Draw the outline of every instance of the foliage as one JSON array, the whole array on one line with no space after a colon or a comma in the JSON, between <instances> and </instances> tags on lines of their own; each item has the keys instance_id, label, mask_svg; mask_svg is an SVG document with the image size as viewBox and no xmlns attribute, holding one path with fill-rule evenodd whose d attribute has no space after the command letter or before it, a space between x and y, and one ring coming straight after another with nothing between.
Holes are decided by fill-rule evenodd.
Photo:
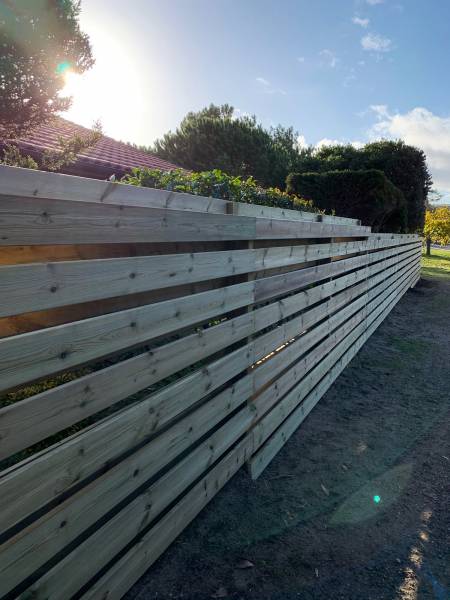
<instances>
[{"instance_id":1,"label":"foliage","mask_svg":"<svg viewBox=\"0 0 450 600\"><path fill-rule=\"evenodd\" d=\"M318 150L310 148L301 151L298 163L298 173L335 171L336 170L365 170L376 169L382 171L385 175L395 186L401 190L406 201L406 210L407 216L406 230L410 232L422 231L428 194L431 189L432 180L426 164L426 157L423 151L408 145L401 141L388 141L384 140L368 144L359 149L349 145L339 145L324 147ZM391 226L397 230L405 215L398 212L391 216Z\"/></svg>"},{"instance_id":2,"label":"foliage","mask_svg":"<svg viewBox=\"0 0 450 600\"><path fill-rule=\"evenodd\" d=\"M448 245L450 242L450 207L445 206L430 209L426 210L424 231L424 235L429 238L434 242L443 245Z\"/></svg>"},{"instance_id":3,"label":"foliage","mask_svg":"<svg viewBox=\"0 0 450 600\"><path fill-rule=\"evenodd\" d=\"M295 169L298 152L296 145L296 134L292 128L284 128L280 126L268 130L258 123L254 116L237 116L233 107L229 105L216 106L212 105L196 113L192 112L188 113L175 132L169 132L156 142L153 148L147 149L159 156L185 168L196 171L206 171L218 169L235 176L247 177L252 176L260 185L268 187L272 186L283 188L288 174Z\"/></svg>"},{"instance_id":4,"label":"foliage","mask_svg":"<svg viewBox=\"0 0 450 600\"><path fill-rule=\"evenodd\" d=\"M401 191L397 188L387 179L382 171L372 169L356 171L347 170L343 171L338 170L319 173L294 173L289 176L287 182L287 192L312 200L317 208L328 211L335 211L336 215L360 219L363 225L371 225L374 231L385 231L389 216L396 212L405 216L405 200ZM397 231L405 227L405 222L399 222ZM392 231L392 221L388 230Z\"/></svg>"},{"instance_id":5,"label":"foliage","mask_svg":"<svg viewBox=\"0 0 450 600\"><path fill-rule=\"evenodd\" d=\"M0 159L0 164L25 168L32 169L38 169L39 167L37 162L30 156L21 154L21 153L17 145L11 144L6 144L3 152L3 156L1 160Z\"/></svg>"},{"instance_id":6,"label":"foliage","mask_svg":"<svg viewBox=\"0 0 450 600\"><path fill-rule=\"evenodd\" d=\"M285 179L289 173L322 173L336 171L362 171L375 170L382 171L392 184L402 192L406 203L400 202L397 210L391 211L389 219L383 226L394 231L403 230L413 232L422 231L427 197L432 184L424 152L401 141L381 141L368 144L359 149L351 145L327 146L317 149L311 147L299 149L296 140L297 136L293 128L276 127L267 130L251 116L238 116L230 105L217 106L211 105L201 111L188 113L175 132L170 132L157 141L151 150L163 158L188 169L203 171L217 168L232 175L245 178L252 176L261 185L266 187L275 186L284 190ZM392 203L397 202L395 192Z\"/></svg>"},{"instance_id":7,"label":"foliage","mask_svg":"<svg viewBox=\"0 0 450 600\"><path fill-rule=\"evenodd\" d=\"M141 168L134 168L131 174L125 176L122 181L126 183L139 186L156 188L224 199L225 200L283 208L317 212L312 203L294 194L289 194L277 188L261 188L251 176L245 179L239 176L228 175L218 169L204 172L190 172L179 170L175 170L167 172L155 169Z\"/></svg>"},{"instance_id":8,"label":"foliage","mask_svg":"<svg viewBox=\"0 0 450 600\"><path fill-rule=\"evenodd\" d=\"M55 114L68 108L70 104L70 98L64 98L59 95L64 85L64 72L68 69L81 73L92 66L93 60L88 36L80 31L78 20L80 9L80 0L17 0L13 2L0 2L0 20L2 24L0 31L0 46L2 50L0 57L0 136L6 139L14 139L25 133L30 129L46 121Z\"/></svg>"},{"instance_id":9,"label":"foliage","mask_svg":"<svg viewBox=\"0 0 450 600\"><path fill-rule=\"evenodd\" d=\"M95 145L102 136L102 125L97 121L87 135L75 135L67 139L58 137L59 149L55 150L47 150L42 153L41 157L36 160L30 156L22 154L18 146L12 143L6 144L0 164L32 169L37 169L49 171L57 171L75 162L79 153Z\"/></svg>"}]
</instances>

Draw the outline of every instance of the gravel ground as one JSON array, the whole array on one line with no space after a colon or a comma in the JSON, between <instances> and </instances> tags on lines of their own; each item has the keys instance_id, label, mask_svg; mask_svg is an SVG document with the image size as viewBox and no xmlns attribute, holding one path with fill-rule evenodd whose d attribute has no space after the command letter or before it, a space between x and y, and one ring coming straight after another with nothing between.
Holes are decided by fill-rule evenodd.
<instances>
[{"instance_id":1,"label":"gravel ground","mask_svg":"<svg viewBox=\"0 0 450 600\"><path fill-rule=\"evenodd\" d=\"M450 277L425 278L405 296L262 475L255 483L242 469L125 597L129 600L201 600L220 597L236 600L417 600L450 598L450 362Z\"/></svg>"}]
</instances>

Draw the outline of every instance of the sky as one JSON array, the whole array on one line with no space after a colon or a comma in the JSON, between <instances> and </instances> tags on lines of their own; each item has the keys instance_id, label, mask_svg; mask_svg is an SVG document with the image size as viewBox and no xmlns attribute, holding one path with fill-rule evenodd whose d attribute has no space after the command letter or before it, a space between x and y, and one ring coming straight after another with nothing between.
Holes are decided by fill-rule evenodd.
<instances>
[{"instance_id":1,"label":"sky","mask_svg":"<svg viewBox=\"0 0 450 600\"><path fill-rule=\"evenodd\" d=\"M293 126L298 133L300 145L321 145L336 142L350 142L358 145L379 138L402 139L425 150L436 188L445 195L443 202L450 200L450 81L448 74L450 51L450 2L446 0L127 0L82 0L81 27L90 37L97 64L83 76L68 76L67 90L74 95L73 105L65 117L88 126L100 118L106 134L121 140L148 145L169 130L174 130L187 112L198 110L211 103L233 105L239 114L254 114L266 127L278 125Z\"/></svg>"}]
</instances>

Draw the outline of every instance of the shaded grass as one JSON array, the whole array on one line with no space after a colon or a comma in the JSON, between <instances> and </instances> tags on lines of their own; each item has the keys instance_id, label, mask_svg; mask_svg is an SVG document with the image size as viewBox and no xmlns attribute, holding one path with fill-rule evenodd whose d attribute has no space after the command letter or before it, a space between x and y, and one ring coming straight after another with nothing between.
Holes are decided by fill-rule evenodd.
<instances>
[{"instance_id":1,"label":"shaded grass","mask_svg":"<svg viewBox=\"0 0 450 600\"><path fill-rule=\"evenodd\" d=\"M425 253L422 254L422 275L430 277L450 278L450 251L432 248L431 251L431 256L425 256Z\"/></svg>"}]
</instances>

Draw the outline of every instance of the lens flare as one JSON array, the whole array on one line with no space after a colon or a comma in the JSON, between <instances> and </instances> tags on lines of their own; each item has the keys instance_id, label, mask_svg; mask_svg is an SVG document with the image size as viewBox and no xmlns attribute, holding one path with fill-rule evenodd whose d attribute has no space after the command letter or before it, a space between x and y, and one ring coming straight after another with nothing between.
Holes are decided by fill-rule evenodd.
<instances>
[{"instance_id":1,"label":"lens flare","mask_svg":"<svg viewBox=\"0 0 450 600\"><path fill-rule=\"evenodd\" d=\"M378 495L374 495L373 498L374 503L378 504L379 502L380 504L381 499L382 498Z\"/></svg>"},{"instance_id":2,"label":"lens flare","mask_svg":"<svg viewBox=\"0 0 450 600\"><path fill-rule=\"evenodd\" d=\"M71 66L70 62L66 61L65 61L58 63L58 64L56 68L56 72L58 75L62 75L66 73L66 72L70 70Z\"/></svg>"}]
</instances>

